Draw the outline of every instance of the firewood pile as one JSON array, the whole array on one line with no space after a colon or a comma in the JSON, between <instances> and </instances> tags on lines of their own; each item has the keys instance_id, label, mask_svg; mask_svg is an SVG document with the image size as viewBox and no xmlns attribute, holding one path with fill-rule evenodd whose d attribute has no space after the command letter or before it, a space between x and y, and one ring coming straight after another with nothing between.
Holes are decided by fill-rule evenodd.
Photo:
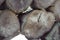
<instances>
[{"instance_id":1,"label":"firewood pile","mask_svg":"<svg viewBox=\"0 0 60 40\"><path fill-rule=\"evenodd\" d=\"M19 34L21 34L25 35L25 37L29 40L60 40L60 0L0 0L0 40L9 40Z\"/></svg>"}]
</instances>

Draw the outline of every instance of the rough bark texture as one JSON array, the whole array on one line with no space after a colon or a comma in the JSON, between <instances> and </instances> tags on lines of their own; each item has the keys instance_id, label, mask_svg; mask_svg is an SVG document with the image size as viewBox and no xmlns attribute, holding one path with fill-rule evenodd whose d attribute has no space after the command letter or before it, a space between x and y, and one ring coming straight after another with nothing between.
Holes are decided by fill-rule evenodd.
<instances>
[{"instance_id":1,"label":"rough bark texture","mask_svg":"<svg viewBox=\"0 0 60 40\"><path fill-rule=\"evenodd\" d=\"M0 12L0 35L5 37L9 37L10 36L15 35L16 31L17 33L20 28L20 25L16 15L12 12L7 10Z\"/></svg>"},{"instance_id":2,"label":"rough bark texture","mask_svg":"<svg viewBox=\"0 0 60 40\"><path fill-rule=\"evenodd\" d=\"M55 18L53 14L48 12L48 13L44 11L42 11L36 10L32 12L26 17L27 18L23 20L25 20L22 27L22 32L26 37L31 38L38 38L40 35L40 37L45 33L50 30L53 24L54 24Z\"/></svg>"},{"instance_id":3,"label":"rough bark texture","mask_svg":"<svg viewBox=\"0 0 60 40\"><path fill-rule=\"evenodd\" d=\"M33 0L6 0L6 2L7 6L15 12L18 13L23 11L29 7L32 1Z\"/></svg>"}]
</instances>

